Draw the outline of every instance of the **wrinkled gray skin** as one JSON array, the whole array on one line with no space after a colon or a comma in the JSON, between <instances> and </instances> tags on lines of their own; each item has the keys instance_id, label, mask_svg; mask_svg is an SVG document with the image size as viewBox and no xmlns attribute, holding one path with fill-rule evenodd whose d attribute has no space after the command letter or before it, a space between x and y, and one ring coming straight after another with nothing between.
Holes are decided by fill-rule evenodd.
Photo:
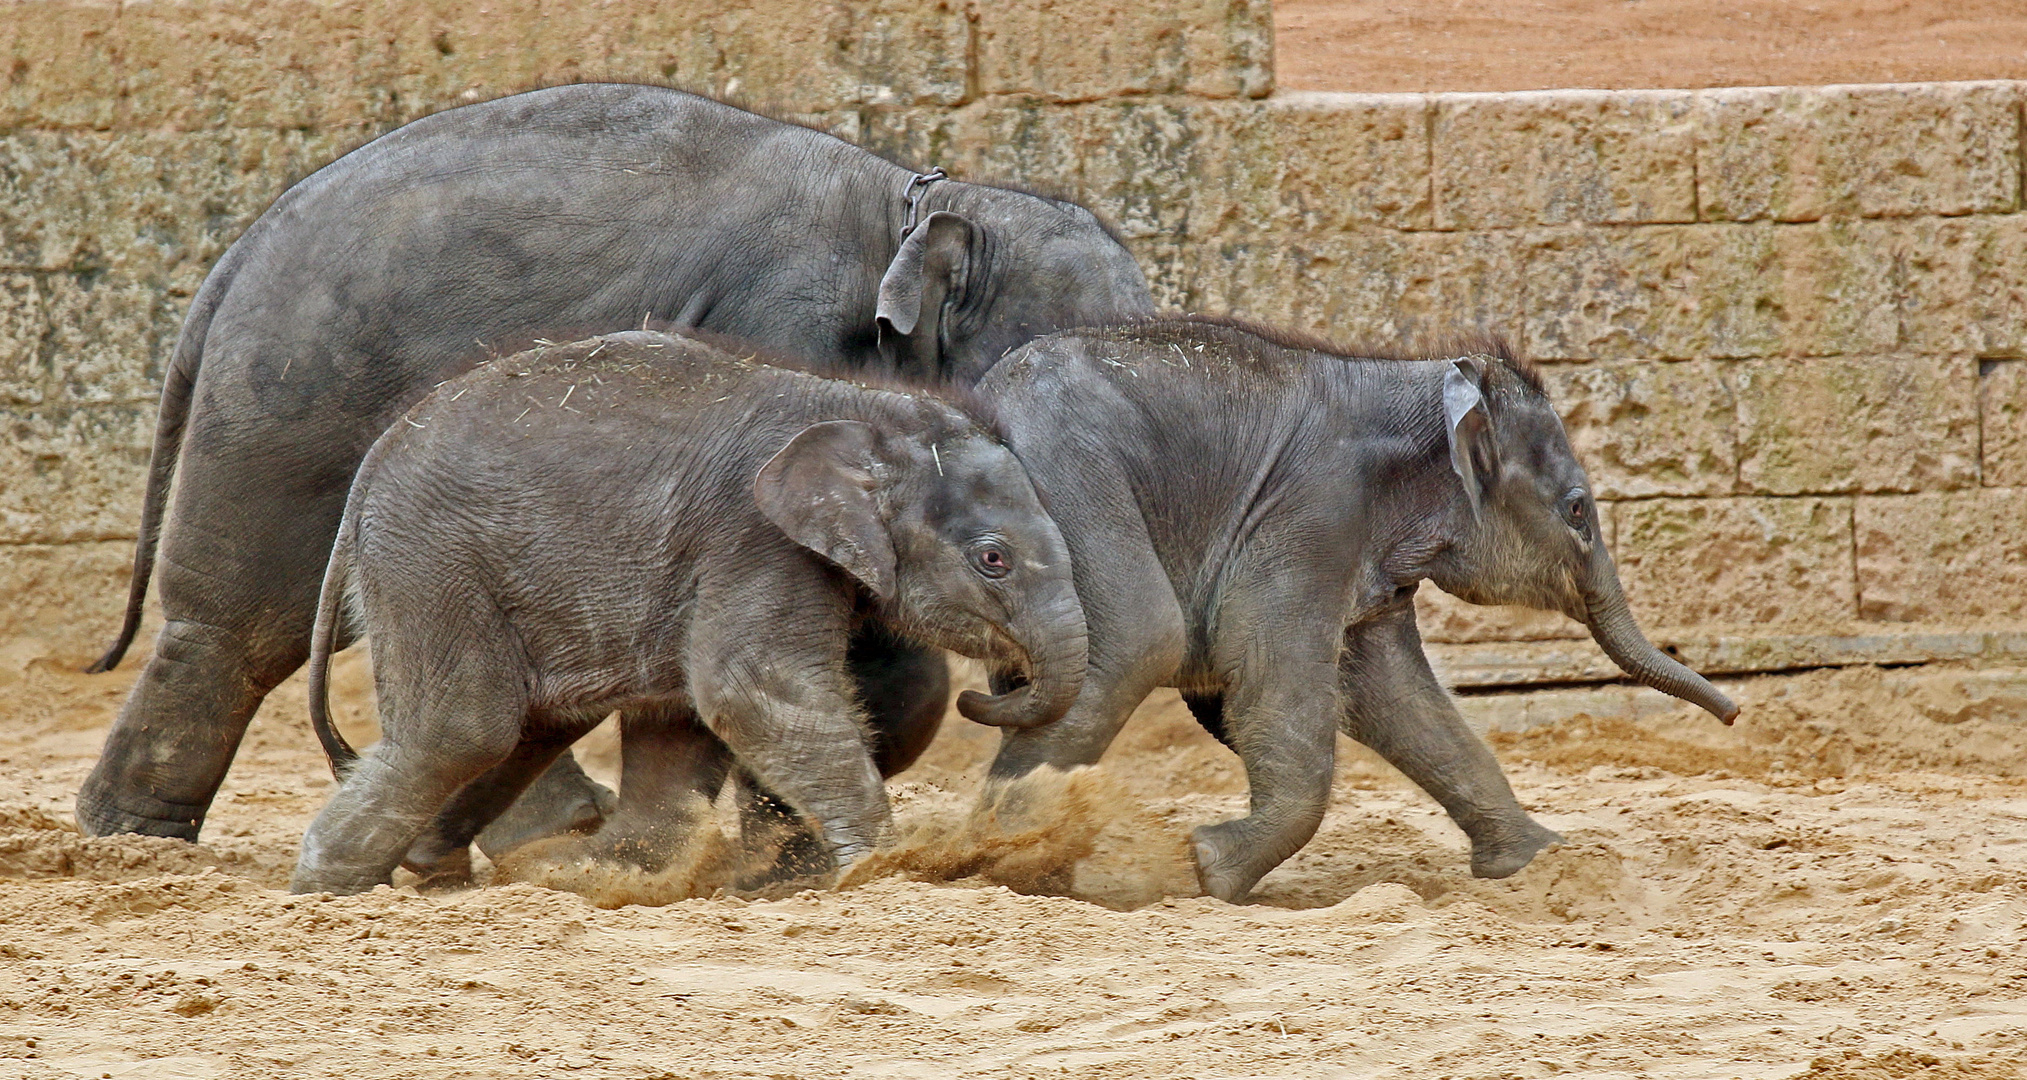
<instances>
[{"instance_id":1,"label":"wrinkled gray skin","mask_svg":"<svg viewBox=\"0 0 2027 1080\"><path fill-rule=\"evenodd\" d=\"M919 227L901 241L910 173L840 140L680 92L647 86L580 84L523 94L426 117L353 151L289 189L220 259L194 300L167 371L125 629L95 670L111 668L131 643L159 548L159 593L167 623L78 798L77 817L86 834L136 832L193 839L262 697L304 661L322 572L353 472L375 437L435 384L473 366L491 344L640 327L646 319L736 336L778 355L969 384L1008 348L1048 331L1152 310L1144 279L1131 257L1083 208L1027 194L947 180L922 190ZM854 651L863 683L907 688L875 724L911 729L941 717L947 680L940 655L911 647L883 650L875 638ZM520 838L598 821L594 788L566 757L530 796L538 803L485 849L496 852Z\"/></svg>"},{"instance_id":2,"label":"wrinkled gray skin","mask_svg":"<svg viewBox=\"0 0 2027 1080\"><path fill-rule=\"evenodd\" d=\"M359 469L323 586L311 657L313 720L337 764L350 753L328 722L324 686L345 592L356 587L358 620L371 641L383 736L372 752L342 767L340 788L306 833L291 889L351 894L384 883L427 828L440 854L460 850L571 743L616 709L627 739L647 731L660 748L690 743L698 752L662 759L664 772L680 772L721 744L762 790L814 825L830 861L846 866L881 842L890 825L886 796L846 659L851 633L863 624L987 660L1027 678L1023 687L993 699L974 693L959 704L972 718L1005 725L1047 724L1065 710L1081 684L1086 636L1063 541L1014 456L967 415L945 402L738 360L696 340L635 331L506 358L446 383L389 428ZM623 846L631 828L668 830L683 812L681 784L626 780L608 841Z\"/></svg>"},{"instance_id":3,"label":"wrinkled gray skin","mask_svg":"<svg viewBox=\"0 0 2027 1080\"><path fill-rule=\"evenodd\" d=\"M1178 320L1049 336L1010 354L981 382L1068 542L1090 632L1089 668L1079 699L1056 725L1006 734L990 774L996 786L1040 766L1095 763L1134 707L1156 686L1178 687L1200 722L1242 757L1250 782L1251 815L1194 832L1200 882L1211 895L1236 901L1313 835L1329 799L1336 729L1371 747L1435 797L1472 840L1475 875L1506 877L1559 837L1522 811L1490 751L1466 726L1424 659L1411 599L1423 579L1474 603L1545 607L1581 620L1628 674L1730 720L1737 710L1720 692L1649 645L1629 616L1610 555L1597 537L1591 488L1549 401L1519 367L1487 356L1450 361L1359 360L1278 345L1228 326Z\"/></svg>"}]
</instances>

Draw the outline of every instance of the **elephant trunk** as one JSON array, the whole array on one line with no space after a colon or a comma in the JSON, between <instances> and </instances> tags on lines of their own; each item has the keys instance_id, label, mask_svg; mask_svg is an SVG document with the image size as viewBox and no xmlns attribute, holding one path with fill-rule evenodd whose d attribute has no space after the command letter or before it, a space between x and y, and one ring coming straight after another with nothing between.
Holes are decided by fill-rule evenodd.
<instances>
[{"instance_id":1,"label":"elephant trunk","mask_svg":"<svg viewBox=\"0 0 2027 1080\"><path fill-rule=\"evenodd\" d=\"M1729 726L1739 713L1738 706L1701 676L1654 647L1643 635L1631 614L1609 555L1600 546L1596 553L1592 584L1586 591L1587 622L1594 639L1620 668L1643 684L1703 708Z\"/></svg>"},{"instance_id":2,"label":"elephant trunk","mask_svg":"<svg viewBox=\"0 0 2027 1080\"><path fill-rule=\"evenodd\" d=\"M1027 681L1003 693L988 695L969 690L960 695L956 704L961 713L974 722L996 727L1029 728L1053 723L1066 713L1082 688L1087 658L1087 638L1084 617L1073 590L1066 586L1056 603L1049 604L1031 626L1018 628L1015 640L1024 646L1028 660Z\"/></svg>"}]
</instances>

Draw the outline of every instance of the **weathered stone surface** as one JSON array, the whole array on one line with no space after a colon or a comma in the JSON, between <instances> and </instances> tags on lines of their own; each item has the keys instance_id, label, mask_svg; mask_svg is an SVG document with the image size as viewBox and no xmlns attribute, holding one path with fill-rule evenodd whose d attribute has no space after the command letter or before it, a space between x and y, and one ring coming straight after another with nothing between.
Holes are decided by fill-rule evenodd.
<instances>
[{"instance_id":1,"label":"weathered stone surface","mask_svg":"<svg viewBox=\"0 0 2027 1080\"><path fill-rule=\"evenodd\" d=\"M119 84L108 40L123 5L115 0L78 0L69 3L11 0L0 9L0 130L33 124L61 127L109 127L119 109Z\"/></svg>"},{"instance_id":2,"label":"weathered stone surface","mask_svg":"<svg viewBox=\"0 0 2027 1080\"><path fill-rule=\"evenodd\" d=\"M171 301L160 288L128 281L114 275L56 275L46 278L46 306L50 332L44 346L56 399L76 403L152 403L159 393L162 368L174 344L184 304Z\"/></svg>"},{"instance_id":3,"label":"weathered stone surface","mask_svg":"<svg viewBox=\"0 0 2027 1080\"><path fill-rule=\"evenodd\" d=\"M1608 223L1692 222L1696 220L1693 97L1688 91L1557 91L1445 94L1433 96L1435 222L1440 229L1476 229L1579 222Z\"/></svg>"},{"instance_id":4,"label":"weathered stone surface","mask_svg":"<svg viewBox=\"0 0 2027 1080\"><path fill-rule=\"evenodd\" d=\"M132 537L137 524L142 486L154 429L154 408L142 405L11 410L3 415L8 437L0 448L0 544L59 543Z\"/></svg>"},{"instance_id":5,"label":"weathered stone surface","mask_svg":"<svg viewBox=\"0 0 2027 1080\"><path fill-rule=\"evenodd\" d=\"M1123 98L1077 109L1082 147L1079 189L1086 205L1128 238L1156 237L1183 238L1187 226L1197 138L1196 118L1185 104L1171 100Z\"/></svg>"},{"instance_id":6,"label":"weathered stone surface","mask_svg":"<svg viewBox=\"0 0 2027 1080\"><path fill-rule=\"evenodd\" d=\"M1859 498L1855 510L1859 610L1864 619L1958 623L1966 620L2017 618L2027 612L2027 488L1987 488L1963 492Z\"/></svg>"},{"instance_id":7,"label":"weathered stone surface","mask_svg":"<svg viewBox=\"0 0 2027 1080\"><path fill-rule=\"evenodd\" d=\"M362 124L389 118L388 102L378 88L387 72L374 62L385 58L367 34L370 10L353 6L239 1L218 3L143 3L126 5L107 36L107 47L119 84L117 127L192 131L224 126L297 127Z\"/></svg>"},{"instance_id":8,"label":"weathered stone surface","mask_svg":"<svg viewBox=\"0 0 2027 1080\"><path fill-rule=\"evenodd\" d=\"M42 301L42 290L36 276L27 274L0 274L0 405L40 405L48 392L49 368L42 344L48 325Z\"/></svg>"},{"instance_id":9,"label":"weathered stone surface","mask_svg":"<svg viewBox=\"0 0 2027 1080\"><path fill-rule=\"evenodd\" d=\"M123 7L68 1L9 4L10 34L0 41L1 56L20 61L0 103L0 124L194 130L224 126L288 128L399 124L427 112L544 85L593 80L661 81L771 107L816 110L852 105L957 104L969 94L971 25L964 3L889 0L844 5L812 0L692 0L679 4L619 3L561 6L533 0L506 0L479 8L460 0L422 0L361 6L278 0L130 4Z\"/></svg>"},{"instance_id":10,"label":"weathered stone surface","mask_svg":"<svg viewBox=\"0 0 2027 1080\"><path fill-rule=\"evenodd\" d=\"M1535 234L1527 261L1527 350L1542 359L1744 357L1892 351L1899 341L1895 259L1887 240L1889 225L1867 222L1830 222L1809 226L1733 225L1653 226L1635 229L1574 227Z\"/></svg>"},{"instance_id":11,"label":"weathered stone surface","mask_svg":"<svg viewBox=\"0 0 2027 1080\"><path fill-rule=\"evenodd\" d=\"M1636 361L1547 366L1543 376L1570 438L1598 496L1611 499L1669 495L1727 495L1733 493L1737 470L1734 396L1715 363Z\"/></svg>"},{"instance_id":12,"label":"weathered stone surface","mask_svg":"<svg viewBox=\"0 0 2027 1080\"><path fill-rule=\"evenodd\" d=\"M1975 354L1985 356L2027 356L2027 213L1948 219L1917 219L1899 223L1889 240L1904 271L1900 302L1905 348L1926 352Z\"/></svg>"},{"instance_id":13,"label":"weathered stone surface","mask_svg":"<svg viewBox=\"0 0 2027 1080\"><path fill-rule=\"evenodd\" d=\"M974 182L1009 183L1065 198L1081 200L1080 179L1088 129L1076 108L1050 105L1034 98L1002 98L949 110L925 108L868 111L863 133L866 146L900 163L924 170L942 166L955 178Z\"/></svg>"},{"instance_id":14,"label":"weathered stone surface","mask_svg":"<svg viewBox=\"0 0 2027 1080\"><path fill-rule=\"evenodd\" d=\"M1201 262L1192 301L1203 310L1231 309L1357 346L1391 346L1401 342L1475 332L1498 333L1514 338L1524 309L1522 239L1510 233L1440 233L1363 229L1281 242L1274 237L1220 239Z\"/></svg>"},{"instance_id":15,"label":"weathered stone surface","mask_svg":"<svg viewBox=\"0 0 2027 1080\"><path fill-rule=\"evenodd\" d=\"M1733 498L1633 500L1616 504L1617 543L1613 548L1626 591L1637 617L1646 627L1739 626L1792 627L1844 622L1857 616L1857 603L1851 560L1851 500L1847 498Z\"/></svg>"},{"instance_id":16,"label":"weathered stone surface","mask_svg":"<svg viewBox=\"0 0 2027 1080\"><path fill-rule=\"evenodd\" d=\"M2027 487L2027 361L1986 361L1980 365L1979 394L1981 445L1981 481L1986 486Z\"/></svg>"},{"instance_id":17,"label":"weathered stone surface","mask_svg":"<svg viewBox=\"0 0 2027 1080\"><path fill-rule=\"evenodd\" d=\"M1216 97L1260 97L1272 90L1272 21L1270 0L1001 0L976 7L977 86L983 94L1024 94L1062 102L1089 101L1124 95L1182 93Z\"/></svg>"},{"instance_id":18,"label":"weathered stone surface","mask_svg":"<svg viewBox=\"0 0 2027 1080\"><path fill-rule=\"evenodd\" d=\"M1705 90L1696 95L1699 200L1704 220L1812 221L1825 216L1891 216L2004 212L2017 208L2020 190L2018 83L1991 82Z\"/></svg>"},{"instance_id":19,"label":"weathered stone surface","mask_svg":"<svg viewBox=\"0 0 2027 1080\"><path fill-rule=\"evenodd\" d=\"M119 540L56 545L0 544L0 609L0 682L31 661L45 660L75 671L106 648L118 628L124 609L133 554L132 541ZM159 614L149 611L142 640L148 640L160 624ZM145 647L132 650L145 658Z\"/></svg>"},{"instance_id":20,"label":"weathered stone surface","mask_svg":"<svg viewBox=\"0 0 2027 1080\"><path fill-rule=\"evenodd\" d=\"M1978 484L1978 418L1975 362L1965 358L1914 356L1757 360L1736 365L1734 379L1738 400L1740 482L1747 491L1776 494L1935 491Z\"/></svg>"},{"instance_id":21,"label":"weathered stone surface","mask_svg":"<svg viewBox=\"0 0 2027 1080\"><path fill-rule=\"evenodd\" d=\"M1260 103L1234 102L1199 105L1193 110L1200 140L1190 176L1179 178L1178 192L1190 202L1189 229L1195 237L1257 235L1264 230L1309 235L1370 225L1422 230L1432 225L1429 201L1428 97L1408 94L1374 95L1301 92L1279 94Z\"/></svg>"},{"instance_id":22,"label":"weathered stone surface","mask_svg":"<svg viewBox=\"0 0 2027 1080\"><path fill-rule=\"evenodd\" d=\"M363 141L364 131L348 129L315 133L226 130L189 134L174 133L20 132L0 137L0 265L53 270L113 270L132 280L192 291L229 243L291 182Z\"/></svg>"},{"instance_id":23,"label":"weathered stone surface","mask_svg":"<svg viewBox=\"0 0 2027 1080\"><path fill-rule=\"evenodd\" d=\"M1194 302L1192 284L1198 263L1198 246L1166 238L1128 238L1124 244L1142 268L1157 309L1167 311L1209 310L1227 314L1232 310L1228 307L1205 308Z\"/></svg>"}]
</instances>

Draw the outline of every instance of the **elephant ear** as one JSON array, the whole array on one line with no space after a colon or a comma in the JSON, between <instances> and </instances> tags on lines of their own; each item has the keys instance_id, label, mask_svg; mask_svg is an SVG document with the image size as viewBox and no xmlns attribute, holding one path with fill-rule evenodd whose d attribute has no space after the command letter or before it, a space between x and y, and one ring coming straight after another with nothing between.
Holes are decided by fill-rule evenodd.
<instances>
[{"instance_id":1,"label":"elephant ear","mask_svg":"<svg viewBox=\"0 0 2027 1080\"><path fill-rule=\"evenodd\" d=\"M1483 498L1491 483L1498 476L1498 456L1484 393L1487 370L1479 357L1454 359L1443 376L1443 401L1451 464L1462 483L1474 516L1480 512Z\"/></svg>"},{"instance_id":2,"label":"elephant ear","mask_svg":"<svg viewBox=\"0 0 2027 1080\"><path fill-rule=\"evenodd\" d=\"M754 482L754 497L762 514L796 543L824 557L854 577L882 600L891 599L896 587L896 557L888 532L880 517L876 497L879 435L871 425L860 421L840 420L816 423L802 430L761 468Z\"/></svg>"},{"instance_id":3,"label":"elephant ear","mask_svg":"<svg viewBox=\"0 0 2027 1080\"><path fill-rule=\"evenodd\" d=\"M906 237L884 275L879 287L876 315L882 355L896 372L926 379L940 375L938 342L941 319L946 300L963 293L969 269L974 226L965 217L946 211L933 212Z\"/></svg>"}]
</instances>

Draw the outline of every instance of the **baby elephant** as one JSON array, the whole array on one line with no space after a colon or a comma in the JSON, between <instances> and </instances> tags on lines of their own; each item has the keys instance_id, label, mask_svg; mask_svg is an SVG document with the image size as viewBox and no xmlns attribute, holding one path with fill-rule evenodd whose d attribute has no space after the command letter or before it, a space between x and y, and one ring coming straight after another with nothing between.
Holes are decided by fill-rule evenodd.
<instances>
[{"instance_id":1,"label":"baby elephant","mask_svg":"<svg viewBox=\"0 0 2027 1080\"><path fill-rule=\"evenodd\" d=\"M576 739L617 708L627 731L707 759L726 748L761 787L813 822L832 861L845 866L882 842L890 812L847 669L847 640L864 623L1024 673L1025 684L996 698L970 693L958 705L972 720L1014 727L1054 721L1080 690L1086 633L1063 541L1016 458L976 419L948 401L743 361L700 341L636 331L492 361L437 388L377 440L354 481L315 622L310 673L313 718L336 762L353 756L329 724L324 684L334 640L355 625L371 638L383 740L343 770L343 784L306 832L291 889L351 894L385 882L427 826L437 853L459 850Z\"/></svg>"},{"instance_id":2,"label":"baby elephant","mask_svg":"<svg viewBox=\"0 0 2027 1080\"><path fill-rule=\"evenodd\" d=\"M1359 359L1209 320L1174 320L1047 336L1009 354L981 382L1068 542L1090 632L1088 675L1073 707L1050 728L1008 732L991 774L999 784L1045 763L1065 767L1097 760L1132 710L1154 686L1178 687L1197 718L1241 757L1249 778L1251 815L1195 831L1194 851L1203 888L1233 901L1313 836L1330 795L1336 728L1371 747L1437 798L1472 839L1474 874L1503 878L1558 838L1523 812L1490 752L1468 729L1429 669L1414 621L1411 597L1424 578L1471 602L1545 607L1583 621L1610 656L1633 677L1730 720L1737 709L1708 683L1649 645L1633 622L1599 533L1591 487L1533 370L1502 355L1445 360Z\"/></svg>"}]
</instances>

